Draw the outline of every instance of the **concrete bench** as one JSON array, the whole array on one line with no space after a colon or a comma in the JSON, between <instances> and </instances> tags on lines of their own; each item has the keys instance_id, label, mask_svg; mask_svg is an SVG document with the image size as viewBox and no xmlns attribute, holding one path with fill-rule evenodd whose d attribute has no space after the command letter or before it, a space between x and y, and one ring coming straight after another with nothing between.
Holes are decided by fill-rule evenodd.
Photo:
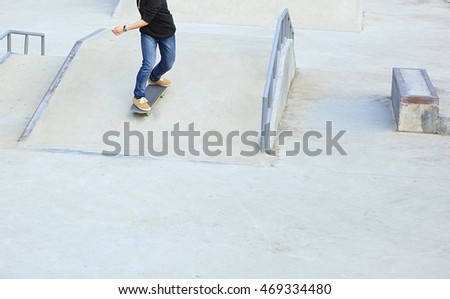
<instances>
[{"instance_id":1,"label":"concrete bench","mask_svg":"<svg viewBox=\"0 0 450 299\"><path fill-rule=\"evenodd\" d=\"M394 68L393 72L391 98L397 123L398 131L426 133L436 133L438 128L439 118L439 99L427 73L425 69Z\"/></svg>"}]
</instances>

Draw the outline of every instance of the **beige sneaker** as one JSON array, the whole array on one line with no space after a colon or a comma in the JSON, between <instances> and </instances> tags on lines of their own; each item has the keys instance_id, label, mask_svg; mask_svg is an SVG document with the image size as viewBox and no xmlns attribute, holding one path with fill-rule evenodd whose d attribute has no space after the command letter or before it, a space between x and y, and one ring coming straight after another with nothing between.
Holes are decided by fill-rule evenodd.
<instances>
[{"instance_id":1,"label":"beige sneaker","mask_svg":"<svg viewBox=\"0 0 450 299\"><path fill-rule=\"evenodd\" d=\"M135 106L139 109L143 111L150 111L151 107L149 106L147 102L148 102L146 98L144 97L143 97L139 99L133 98L132 100Z\"/></svg>"},{"instance_id":2,"label":"beige sneaker","mask_svg":"<svg viewBox=\"0 0 450 299\"><path fill-rule=\"evenodd\" d=\"M167 87L171 86L172 82L169 79L165 78L161 78L160 80L156 81L150 81L152 80L148 79L148 84L151 85L157 85Z\"/></svg>"}]
</instances>

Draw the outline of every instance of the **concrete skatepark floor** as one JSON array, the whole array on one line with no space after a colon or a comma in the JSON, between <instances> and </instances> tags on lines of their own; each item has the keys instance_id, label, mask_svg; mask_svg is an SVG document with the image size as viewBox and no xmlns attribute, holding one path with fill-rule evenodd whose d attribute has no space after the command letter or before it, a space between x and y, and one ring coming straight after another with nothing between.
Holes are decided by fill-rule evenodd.
<instances>
[{"instance_id":1,"label":"concrete skatepark floor","mask_svg":"<svg viewBox=\"0 0 450 299\"><path fill-rule=\"evenodd\" d=\"M391 68L397 66L426 68L440 93L443 112L448 111L450 76L448 55L450 48L448 4L443 1L400 1L373 0L364 2L364 30L360 33L296 30L297 75L291 90L281 126L295 135L279 151L279 156L273 159L261 156L248 160L220 158L211 159L132 157L106 157L99 154L98 139L92 133L113 129L127 117L129 102L119 102L120 97L128 97L128 90L119 84L111 84L103 73L86 73L81 85L75 82L87 65L111 61L117 55L131 59L103 69L106 74L118 69L131 74L124 85L131 85L140 57L137 49L127 50L126 44L136 42L134 32L120 40L105 34L87 44L74 67L29 139L22 144L15 141L32 112L29 105L11 115L7 99L28 98L30 104L38 102L74 41L101 27L111 27L123 21L111 18L115 6L108 1L85 2L93 11L74 12L87 20L81 27L68 23L55 30L53 25L68 11L60 7L57 19L35 24L23 14L23 29L49 33L49 56L44 58L13 56L0 66L1 139L0 238L0 278L450 278L450 237L448 233L450 205L450 138L446 136L396 133L389 99ZM260 99L274 28L180 23L179 27L180 59L172 73L180 83L173 89L172 102L165 102L152 125L166 127L177 120L187 124L193 116L203 130L215 125L219 131L257 129ZM325 131L325 121L332 121L334 131L347 130L341 142L348 154L311 157L304 154L288 157L282 154L309 130ZM189 85L181 81L192 66L189 61L197 51L208 60L196 72L199 77L212 80L205 88L205 94L199 93L190 113L184 113L182 92L189 92ZM61 101L68 99L74 108L78 99L86 107L86 99L94 87L104 91L114 102L105 115L94 114L84 119L85 110L73 115L61 113ZM251 65L246 65L244 75L252 82L245 93L213 94L219 87L220 69L230 65L222 74L228 75L251 58ZM227 117L235 123L228 124L210 102L215 98L218 106L232 97L244 103L243 115L237 110ZM14 17L18 4L0 11L0 29L18 26ZM31 16L46 17L46 10L38 5ZM324 141L318 140L310 144L315 148L324 148ZM106 55L100 45L116 47ZM83 88L96 77L99 84ZM35 73L40 74L36 83L29 85ZM217 66L214 72L207 73L207 65ZM146 129L146 123L138 122L135 128ZM31 71L23 69L29 64L35 65ZM224 89L234 86L227 80ZM205 46L196 50L196 43Z\"/></svg>"}]
</instances>

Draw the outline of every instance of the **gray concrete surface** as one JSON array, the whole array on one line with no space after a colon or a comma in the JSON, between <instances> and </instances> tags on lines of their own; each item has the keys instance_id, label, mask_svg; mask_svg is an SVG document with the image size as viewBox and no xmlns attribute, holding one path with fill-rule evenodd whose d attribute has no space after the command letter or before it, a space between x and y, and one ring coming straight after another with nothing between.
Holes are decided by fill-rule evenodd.
<instances>
[{"instance_id":1,"label":"gray concrete surface","mask_svg":"<svg viewBox=\"0 0 450 299\"><path fill-rule=\"evenodd\" d=\"M87 35L98 28L113 26L114 22L111 22L111 16L119 0L98 0L94 1L86 0L78 0L76 1L66 0L22 1L0 0L0 32L13 29L46 33L47 55L56 56L63 56L67 55L76 40ZM22 47L22 39L18 38L13 45L19 49ZM30 45L30 51L35 51L37 48ZM3 40L0 45L5 44L5 50L7 44ZM32 43L36 41L31 40Z\"/></svg>"},{"instance_id":2,"label":"gray concrete surface","mask_svg":"<svg viewBox=\"0 0 450 299\"><path fill-rule=\"evenodd\" d=\"M175 19L179 22L256 26L275 27L278 17L285 8L289 7L293 22L297 28L349 31L360 32L362 27L362 0L275 0L245 0L247 1L231 0L226 1L218 0L211 0L207 1L193 0L188 1L182 0L173 0L169 2L169 7L174 15ZM135 1L121 0L114 13L115 18L136 18Z\"/></svg>"},{"instance_id":3,"label":"gray concrete surface","mask_svg":"<svg viewBox=\"0 0 450 299\"><path fill-rule=\"evenodd\" d=\"M0 147L0 214L0 278L334 278L450 278L449 196L450 187L450 138L446 136L394 132L394 121L389 97L392 66L426 68L443 102L449 100L439 92L448 89L450 78L448 60L442 59L449 51L448 4L443 1L402 1L372 0L365 2L364 33L351 33L298 30L296 36L297 75L287 103L282 126L295 134L280 150L276 163L221 164L198 161L123 157L114 158L74 151L60 152L44 147L31 149L17 144ZM310 157L302 154L290 158L281 154L309 130L323 131L327 120L333 121L333 130L348 130L341 142L348 155ZM207 36L228 36L224 41L247 37L248 49L254 44L262 46L271 29L230 27L180 24L180 40L190 47L201 31ZM55 125L62 130L72 130L64 124L78 117L80 129L94 117L99 119L94 123L113 122L128 108L120 101L120 109L108 108L110 114L68 115ZM174 114L171 102L164 102L157 121ZM199 113L209 108L201 122L218 115L213 107L202 103ZM104 74L87 73L102 82L95 89L108 92ZM220 46L209 49L220 57L231 50L220 42ZM323 148L325 141L312 139L311 147ZM102 52L92 45L92 62ZM43 142L53 137L41 130L39 134ZM74 88L73 92L83 97L88 91ZM231 51L227 59L231 65L236 52ZM106 20L103 24L113 24L119 20ZM215 87L217 77L212 77L210 84ZM206 96L198 101L206 103L210 96ZM53 108L49 107L47 119L51 117ZM75 146L83 146L83 140L79 139ZM50 127L54 134L63 134ZM71 82L82 79L72 77Z\"/></svg>"},{"instance_id":4,"label":"gray concrete surface","mask_svg":"<svg viewBox=\"0 0 450 299\"><path fill-rule=\"evenodd\" d=\"M48 57L34 56L12 55L4 64L0 65L0 147L15 147L20 136L29 119L34 112L38 104L44 95L62 63L64 59L63 57Z\"/></svg>"}]
</instances>

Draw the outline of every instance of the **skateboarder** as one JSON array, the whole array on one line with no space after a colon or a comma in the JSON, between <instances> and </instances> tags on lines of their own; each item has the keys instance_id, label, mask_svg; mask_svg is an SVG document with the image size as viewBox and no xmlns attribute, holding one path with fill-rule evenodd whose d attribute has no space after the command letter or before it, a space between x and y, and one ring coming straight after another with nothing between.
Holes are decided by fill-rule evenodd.
<instances>
[{"instance_id":1,"label":"skateboarder","mask_svg":"<svg viewBox=\"0 0 450 299\"><path fill-rule=\"evenodd\" d=\"M176 51L176 40L175 35L176 27L172 15L169 10L166 0L137 0L137 7L141 16L141 20L131 24L120 26L116 26L112 31L117 37L125 32L139 28L141 35L141 46L143 59L142 64L137 76L134 92L133 102L139 109L149 112L150 108L145 97L145 91L147 83L152 85L171 86L171 80L161 77L171 69L175 61ZM161 60L155 67L156 59L156 51L158 45L161 56Z\"/></svg>"}]
</instances>

